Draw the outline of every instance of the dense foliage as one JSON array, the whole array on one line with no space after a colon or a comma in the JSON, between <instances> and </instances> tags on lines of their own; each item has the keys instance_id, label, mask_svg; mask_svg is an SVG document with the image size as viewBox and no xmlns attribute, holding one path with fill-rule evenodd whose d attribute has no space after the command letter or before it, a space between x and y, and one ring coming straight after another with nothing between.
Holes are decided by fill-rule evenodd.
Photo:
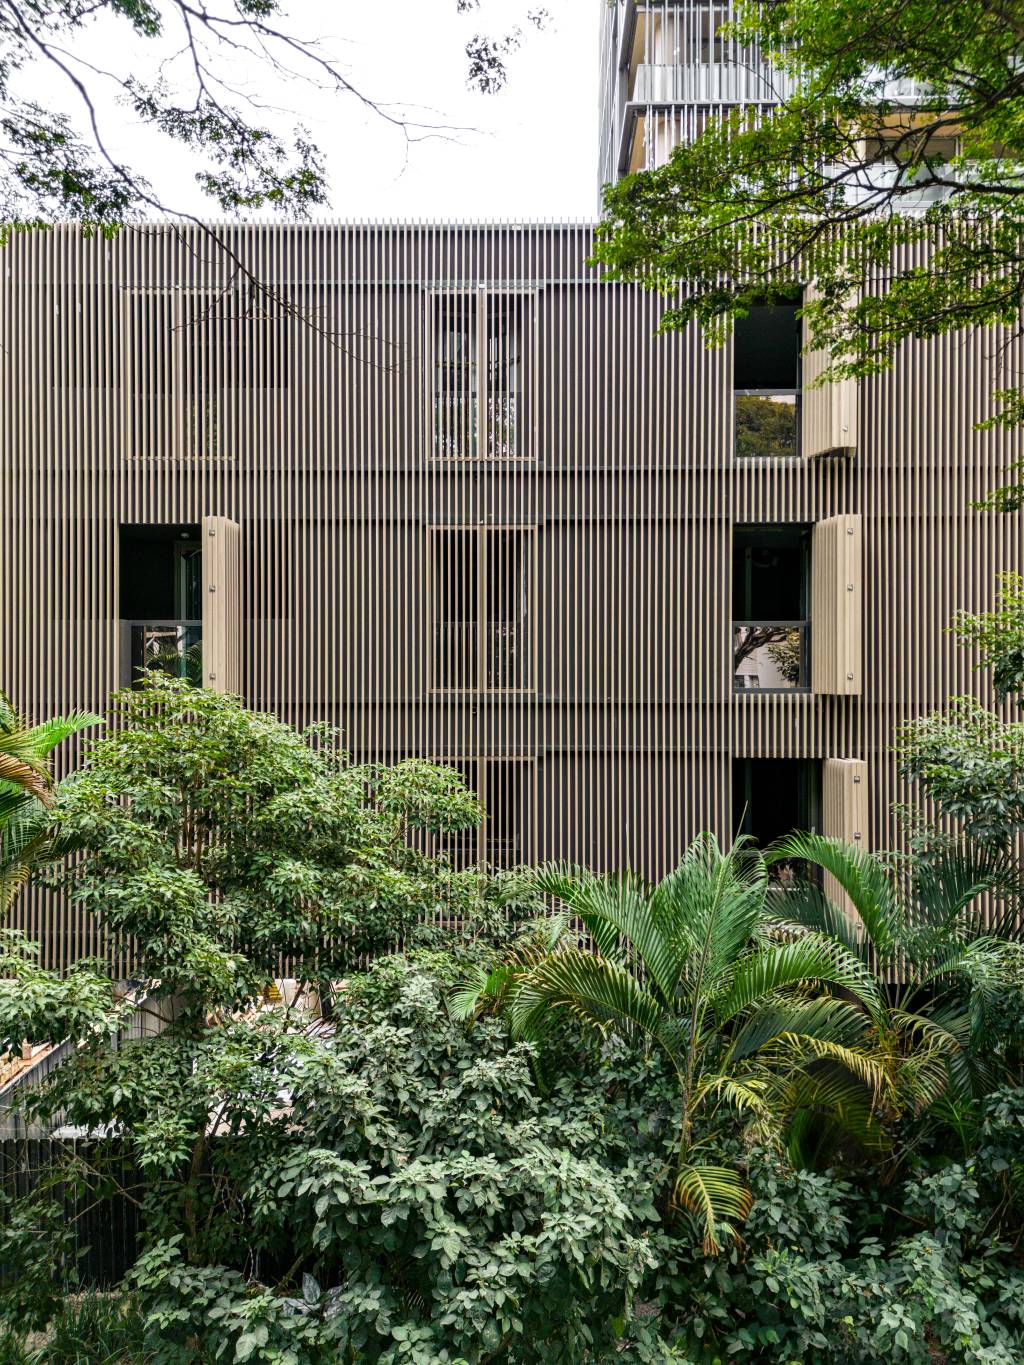
<instances>
[{"instance_id":1,"label":"dense foliage","mask_svg":"<svg viewBox=\"0 0 1024 1365\"><path fill-rule=\"evenodd\" d=\"M98 723L98 717L82 712L32 725L19 715L7 697L0 691L0 918L6 914L19 890L33 872L47 865L70 850L70 842L48 819L47 810L55 798L55 785L48 763L54 748L72 736Z\"/></svg>"},{"instance_id":2,"label":"dense foliage","mask_svg":"<svg viewBox=\"0 0 1024 1365\"><path fill-rule=\"evenodd\" d=\"M720 1251L749 1212L751 1195L738 1171L720 1160L721 1138L741 1121L762 1138L781 1142L787 1129L820 1110L863 1141L874 1142L872 1114L885 1089L886 1073L860 1044L880 1006L877 982L858 957L830 935L807 932L774 942L768 935L769 881L762 857L742 842L725 855L709 835L694 842L675 871L653 888L631 874L599 878L579 868L556 864L538 871L537 882L590 937L585 947L564 941L515 952L490 974L482 973L457 999L464 1012L487 1000L508 1015L514 1037L543 1040L565 1015L602 1038L610 1034L657 1049L668 1064L679 1088L679 1153L671 1176L675 1201L696 1216L708 1254Z\"/></svg>"},{"instance_id":3,"label":"dense foliage","mask_svg":"<svg viewBox=\"0 0 1024 1365\"><path fill-rule=\"evenodd\" d=\"M704 836L660 885L560 866L520 873L454 872L423 838L473 824L482 814L456 774L415 762L387 769L350 764L327 731L300 734L229 699L159 677L116 699L115 723L89 747L82 769L47 796L45 827L80 850L61 883L135 948L146 989L175 997L179 1015L160 1037L109 1042L127 1007L88 963L62 978L39 969L29 944L8 933L0 957L0 1033L7 1048L24 1036L78 1039L79 1047L27 1101L28 1116L90 1135L0 1215L0 1363L83 1358L151 1365L490 1362L801 1362L1010 1365L1024 1356L1024 977L1015 811L981 798L971 839L937 839L912 858L876 857L817 836L797 836L763 855L745 843L725 852ZM138 1206L142 1253L112 1298L65 1300L75 1282L76 1232L64 1213L69 1189L86 1208L116 1193ZM313 1028L296 1007L259 1005L282 954L329 1011ZM901 760L943 807L952 777L925 767L927 728L904 737ZM775 857L819 866L828 879L780 890L766 870ZM403 936L406 950L360 963Z\"/></svg>"}]
</instances>

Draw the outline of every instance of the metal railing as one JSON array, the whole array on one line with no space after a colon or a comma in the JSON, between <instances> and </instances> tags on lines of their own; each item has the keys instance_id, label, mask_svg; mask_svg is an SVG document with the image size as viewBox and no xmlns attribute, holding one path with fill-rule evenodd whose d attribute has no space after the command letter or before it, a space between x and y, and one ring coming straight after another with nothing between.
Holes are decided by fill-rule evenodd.
<instances>
[{"instance_id":1,"label":"metal railing","mask_svg":"<svg viewBox=\"0 0 1024 1365\"><path fill-rule=\"evenodd\" d=\"M735 621L732 626L734 687L737 692L805 690L809 687L809 621Z\"/></svg>"},{"instance_id":2,"label":"metal railing","mask_svg":"<svg viewBox=\"0 0 1024 1365\"><path fill-rule=\"evenodd\" d=\"M757 389L735 390L735 454L737 458L766 457L794 457L800 454L800 434L801 390L795 389Z\"/></svg>"},{"instance_id":3,"label":"metal railing","mask_svg":"<svg viewBox=\"0 0 1024 1365\"><path fill-rule=\"evenodd\" d=\"M136 682L142 669L156 669L199 686L202 681L202 622L197 620L164 619L160 620L121 620L121 686L129 686Z\"/></svg>"}]
</instances>

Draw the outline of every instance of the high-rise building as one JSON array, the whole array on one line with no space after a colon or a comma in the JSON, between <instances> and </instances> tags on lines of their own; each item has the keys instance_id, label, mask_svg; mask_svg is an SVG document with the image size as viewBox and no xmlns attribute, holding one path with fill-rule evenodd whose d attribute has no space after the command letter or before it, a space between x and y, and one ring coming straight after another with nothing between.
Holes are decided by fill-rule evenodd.
<instances>
[{"instance_id":1,"label":"high-rise building","mask_svg":"<svg viewBox=\"0 0 1024 1365\"><path fill-rule=\"evenodd\" d=\"M664 163L675 146L692 140L702 131L708 118L739 107L755 113L772 107L790 92L789 76L775 68L757 47L742 45L722 31L736 17L734 0L610 0L602 6L600 93L599 97L600 141L599 179L602 185L637 171L651 169Z\"/></svg>"}]
</instances>

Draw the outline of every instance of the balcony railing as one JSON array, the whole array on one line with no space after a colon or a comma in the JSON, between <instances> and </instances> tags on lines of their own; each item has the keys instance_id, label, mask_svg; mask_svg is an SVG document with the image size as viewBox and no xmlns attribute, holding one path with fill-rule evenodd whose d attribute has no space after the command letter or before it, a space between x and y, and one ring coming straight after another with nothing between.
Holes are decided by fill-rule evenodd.
<instances>
[{"instance_id":1,"label":"balcony railing","mask_svg":"<svg viewBox=\"0 0 1024 1365\"><path fill-rule=\"evenodd\" d=\"M629 101L645 104L700 103L722 104L769 103L779 102L793 93L794 84L791 78L750 54L736 58L668 63L643 63L636 67L628 94Z\"/></svg>"},{"instance_id":2,"label":"balcony railing","mask_svg":"<svg viewBox=\"0 0 1024 1365\"><path fill-rule=\"evenodd\" d=\"M435 687L440 690L489 691L512 691L525 689L528 685L525 653L526 633L525 624L520 622L488 623L485 628L483 653L480 649L480 626L475 622L449 622L435 626Z\"/></svg>"},{"instance_id":3,"label":"balcony railing","mask_svg":"<svg viewBox=\"0 0 1024 1365\"><path fill-rule=\"evenodd\" d=\"M809 621L738 621L733 623L733 662L734 684L736 692L806 690L809 685Z\"/></svg>"},{"instance_id":4,"label":"balcony railing","mask_svg":"<svg viewBox=\"0 0 1024 1365\"><path fill-rule=\"evenodd\" d=\"M202 621L165 619L144 621L124 619L121 623L121 678L123 687L137 683L142 669L155 669L200 686L202 681Z\"/></svg>"},{"instance_id":5,"label":"balcony railing","mask_svg":"<svg viewBox=\"0 0 1024 1365\"><path fill-rule=\"evenodd\" d=\"M791 457L799 455L801 395L799 389L757 389L753 390L735 390L735 453L737 458L762 457Z\"/></svg>"}]
</instances>

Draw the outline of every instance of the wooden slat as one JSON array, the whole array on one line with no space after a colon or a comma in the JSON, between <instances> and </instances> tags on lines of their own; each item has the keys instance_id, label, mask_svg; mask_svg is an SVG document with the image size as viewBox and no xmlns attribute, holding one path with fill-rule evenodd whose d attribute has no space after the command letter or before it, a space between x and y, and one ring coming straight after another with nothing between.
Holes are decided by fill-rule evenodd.
<instances>
[{"instance_id":1,"label":"wooden slat","mask_svg":"<svg viewBox=\"0 0 1024 1365\"><path fill-rule=\"evenodd\" d=\"M202 669L204 684L215 691L237 693L241 690L240 651L240 529L237 522L221 516L205 516L202 521L202 596L203 608Z\"/></svg>"},{"instance_id":2,"label":"wooden slat","mask_svg":"<svg viewBox=\"0 0 1024 1365\"><path fill-rule=\"evenodd\" d=\"M841 840L860 850L866 850L869 825L867 767L863 760L846 758L829 758L824 761L822 777L822 831L828 837ZM824 890L833 901L850 915L854 914L851 900L833 876L825 875Z\"/></svg>"},{"instance_id":3,"label":"wooden slat","mask_svg":"<svg viewBox=\"0 0 1024 1365\"><path fill-rule=\"evenodd\" d=\"M829 365L828 352L810 347L808 343L809 328L805 318L802 323L803 332L801 422L801 454L806 458L840 453L851 454L856 450L859 440L859 418L860 386L857 380L850 378L819 384L822 375ZM808 286L803 293L806 302L814 297L813 286Z\"/></svg>"},{"instance_id":4,"label":"wooden slat","mask_svg":"<svg viewBox=\"0 0 1024 1365\"><path fill-rule=\"evenodd\" d=\"M863 584L862 557L862 520L859 514L844 514L816 523L813 529L811 551L811 684L815 692L837 695L860 695L863 688L862 644Z\"/></svg>"}]
</instances>

